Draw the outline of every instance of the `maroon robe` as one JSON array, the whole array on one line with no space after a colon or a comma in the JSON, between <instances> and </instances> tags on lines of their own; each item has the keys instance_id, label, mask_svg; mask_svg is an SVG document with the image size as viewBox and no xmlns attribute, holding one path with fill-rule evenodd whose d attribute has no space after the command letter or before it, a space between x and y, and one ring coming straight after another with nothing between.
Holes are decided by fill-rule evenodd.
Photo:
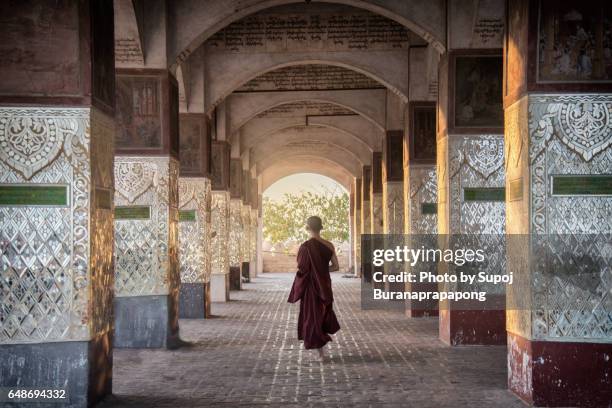
<instances>
[{"instance_id":1,"label":"maroon robe","mask_svg":"<svg viewBox=\"0 0 612 408\"><path fill-rule=\"evenodd\" d=\"M304 341L305 349L321 348L332 339L329 335L336 333L340 327L333 309L333 296L329 271L329 265L333 252L329 247L315 238L312 238L301 245L297 257L298 268L288 300L291 304L301 300L298 322L298 339Z\"/></svg>"}]
</instances>

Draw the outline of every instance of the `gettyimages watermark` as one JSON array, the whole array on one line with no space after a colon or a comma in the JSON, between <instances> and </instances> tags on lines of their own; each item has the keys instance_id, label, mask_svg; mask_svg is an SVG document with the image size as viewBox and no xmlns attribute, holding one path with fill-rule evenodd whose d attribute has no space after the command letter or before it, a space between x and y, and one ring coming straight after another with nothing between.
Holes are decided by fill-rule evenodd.
<instances>
[{"instance_id":1,"label":"gettyimages watermark","mask_svg":"<svg viewBox=\"0 0 612 408\"><path fill-rule=\"evenodd\" d=\"M464 234L448 235L423 234L419 235L361 235L361 301L363 309L415 309L433 312L442 307L458 310L545 310L563 297L566 311L583 310L585 302L595 302L604 298L612 289L612 235L566 234L546 235Z\"/></svg>"}]
</instances>

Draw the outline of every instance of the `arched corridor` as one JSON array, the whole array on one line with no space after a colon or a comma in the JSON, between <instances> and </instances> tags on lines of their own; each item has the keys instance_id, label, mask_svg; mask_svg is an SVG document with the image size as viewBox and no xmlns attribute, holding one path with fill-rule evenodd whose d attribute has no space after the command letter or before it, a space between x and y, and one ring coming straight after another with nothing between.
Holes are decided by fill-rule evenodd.
<instances>
[{"instance_id":1,"label":"arched corridor","mask_svg":"<svg viewBox=\"0 0 612 408\"><path fill-rule=\"evenodd\" d=\"M114 377L115 384L113 401L101 407L164 407L257 406L261 405L278 407L309 406L395 407L416 406L457 407L522 407L522 402L506 390L505 347L475 348L449 348L437 339L437 319L407 319L397 312L360 310L359 280L333 275L337 312L342 328L329 347L328 360L323 364L315 360L313 353L302 349L295 335L298 308L285 303L294 274L273 273L259 276L232 295L232 302L213 305L216 314L209 320L181 320L181 337L192 344L175 351L154 350L120 350L115 352Z\"/></svg>"},{"instance_id":2,"label":"arched corridor","mask_svg":"<svg viewBox=\"0 0 612 408\"><path fill-rule=\"evenodd\" d=\"M593 0L0 0L0 395L0 408L8 387L59 389L69 394L68 407L115 406L486 406L612 407L612 1ZM299 244L294 236L281 274L265 274L264 192L281 179L301 172L329 177L346 189L341 207L344 236L337 254L322 240L321 275L341 258L340 272L333 274L342 329L330 347L331 361L322 365L309 360L296 339L297 308L286 302ZM422 243L450 250L456 237L485 246L487 257L460 264L442 259L414 264L393 258L375 266L374 251L407 249ZM377 282L374 276L393 277L406 275L428 266L434 281ZM369 304L374 292L433 296L422 303L407 299ZM310 213L281 210L281 229L292 216L304 239ZM482 272L486 276L515 276L517 284L469 281ZM434 295L469 292L488 296L450 301ZM332 317L331 297L318 294L324 305L313 312ZM317 240L321 222L309 230Z\"/></svg>"}]
</instances>

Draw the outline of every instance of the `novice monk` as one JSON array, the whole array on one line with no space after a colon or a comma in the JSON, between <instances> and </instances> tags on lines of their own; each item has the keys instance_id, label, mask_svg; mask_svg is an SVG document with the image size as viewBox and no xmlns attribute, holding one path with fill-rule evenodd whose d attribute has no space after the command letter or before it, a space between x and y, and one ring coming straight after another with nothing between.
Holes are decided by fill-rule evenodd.
<instances>
[{"instance_id":1,"label":"novice monk","mask_svg":"<svg viewBox=\"0 0 612 408\"><path fill-rule=\"evenodd\" d=\"M333 244L321 238L322 220L318 217L314 216L307 219L307 229L310 234L311 238L300 246L297 257L298 270L287 302L294 303L301 299L298 323L298 339L303 340L305 349L317 349L320 360L324 357L323 348L327 342L331 341L329 334L336 334L340 327L333 309L333 296L329 271L337 271L339 267L337 258ZM330 260L332 264L330 269Z\"/></svg>"}]
</instances>

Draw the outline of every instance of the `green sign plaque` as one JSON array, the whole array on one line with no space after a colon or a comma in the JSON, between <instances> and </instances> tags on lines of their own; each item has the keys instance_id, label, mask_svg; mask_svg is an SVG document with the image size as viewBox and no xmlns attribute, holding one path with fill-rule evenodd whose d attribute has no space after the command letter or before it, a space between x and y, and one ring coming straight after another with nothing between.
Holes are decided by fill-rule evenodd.
<instances>
[{"instance_id":1,"label":"green sign plaque","mask_svg":"<svg viewBox=\"0 0 612 408\"><path fill-rule=\"evenodd\" d=\"M115 220L146 220L150 219L151 215L151 211L149 206L115 206Z\"/></svg>"},{"instance_id":2,"label":"green sign plaque","mask_svg":"<svg viewBox=\"0 0 612 408\"><path fill-rule=\"evenodd\" d=\"M505 201L505 188L464 188L464 201L490 201L494 202Z\"/></svg>"},{"instance_id":3,"label":"green sign plaque","mask_svg":"<svg viewBox=\"0 0 612 408\"><path fill-rule=\"evenodd\" d=\"M569 176L552 176L552 195L612 195L612 175L591 175Z\"/></svg>"},{"instance_id":4,"label":"green sign plaque","mask_svg":"<svg viewBox=\"0 0 612 408\"><path fill-rule=\"evenodd\" d=\"M196 220L196 210L182 210L180 211L179 212L179 221L182 222L195 222Z\"/></svg>"},{"instance_id":5,"label":"green sign plaque","mask_svg":"<svg viewBox=\"0 0 612 408\"><path fill-rule=\"evenodd\" d=\"M68 186L62 185L0 185L0 205L5 206L68 206Z\"/></svg>"},{"instance_id":6,"label":"green sign plaque","mask_svg":"<svg viewBox=\"0 0 612 408\"><path fill-rule=\"evenodd\" d=\"M421 204L421 213L424 215L437 215L437 203L433 203L425 202Z\"/></svg>"}]
</instances>

